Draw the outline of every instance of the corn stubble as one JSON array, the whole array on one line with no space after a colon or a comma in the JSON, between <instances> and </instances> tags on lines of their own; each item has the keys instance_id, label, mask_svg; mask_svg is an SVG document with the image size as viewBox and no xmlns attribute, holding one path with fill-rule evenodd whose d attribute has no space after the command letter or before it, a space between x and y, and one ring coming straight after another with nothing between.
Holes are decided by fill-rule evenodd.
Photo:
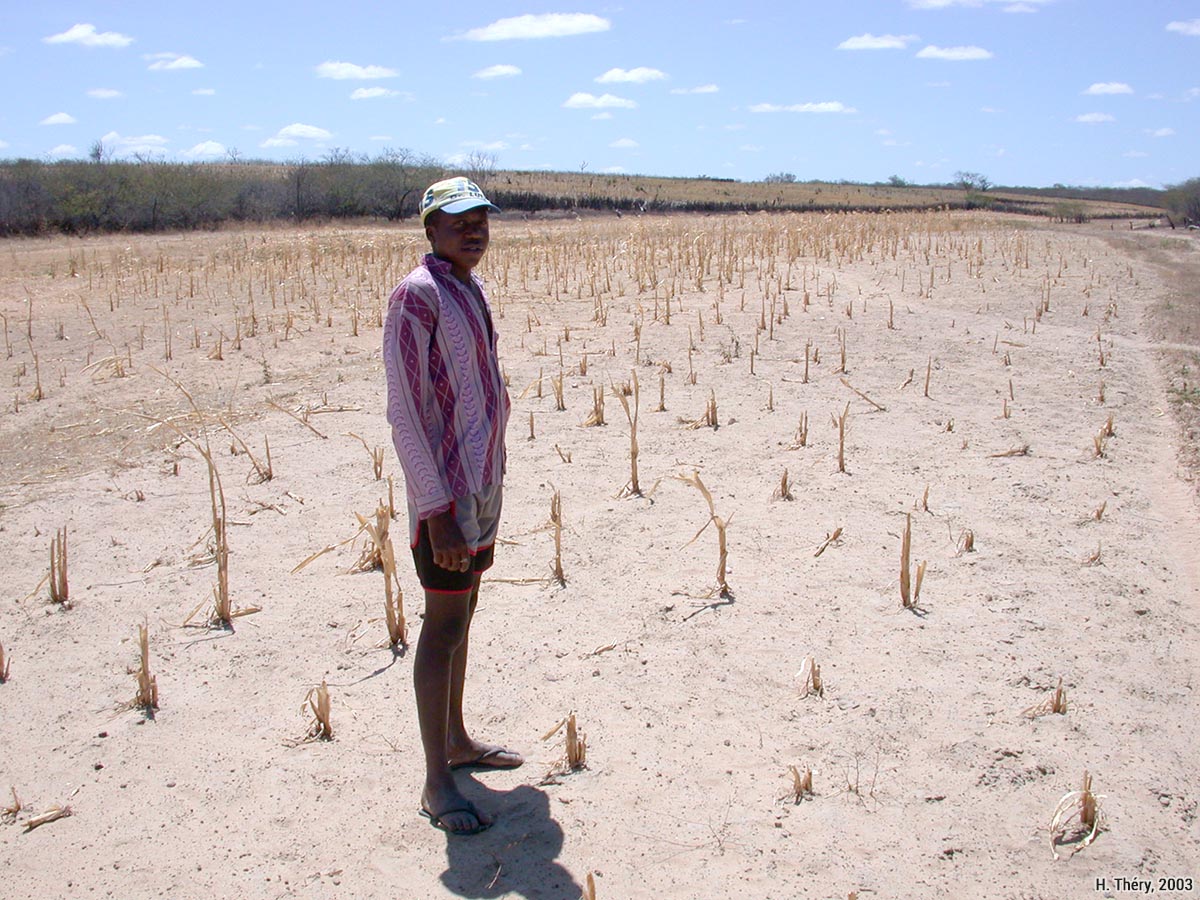
<instances>
[{"instance_id":1,"label":"corn stubble","mask_svg":"<svg viewBox=\"0 0 1200 900\"><path fill-rule=\"evenodd\" d=\"M1068 709L1067 694L1060 676L1056 687L1052 694L1038 703L1022 711L1023 716L1029 718L1036 718L1050 714L1065 715Z\"/></svg>"},{"instance_id":2,"label":"corn stubble","mask_svg":"<svg viewBox=\"0 0 1200 900\"><path fill-rule=\"evenodd\" d=\"M551 567L553 580L561 587L565 587L566 581L562 561L562 541L563 521L560 491L556 489L552 496L550 506L550 517L548 525L553 532L555 551L555 557Z\"/></svg>"},{"instance_id":3,"label":"corn stubble","mask_svg":"<svg viewBox=\"0 0 1200 900\"><path fill-rule=\"evenodd\" d=\"M789 764L787 768L792 780L791 788L788 797L793 803L798 805L805 799L812 799L814 795L811 769L806 767L802 773L797 766Z\"/></svg>"},{"instance_id":4,"label":"corn stubble","mask_svg":"<svg viewBox=\"0 0 1200 900\"><path fill-rule=\"evenodd\" d=\"M385 621L387 630L388 646L394 649L407 647L407 625L404 612L403 595L396 564L393 544L390 537L390 524L393 517L390 505L378 504L372 519L355 514L360 524L360 532L365 531L368 537L359 558L351 568L351 572L382 571L384 582Z\"/></svg>"},{"instance_id":5,"label":"corn stubble","mask_svg":"<svg viewBox=\"0 0 1200 900\"><path fill-rule=\"evenodd\" d=\"M205 417L191 395L180 382L163 372L154 370L181 392L202 424L203 443L182 431L177 425L167 420L158 420L160 424L168 426L184 441L194 448L205 461L208 475L213 542L213 558L217 567L217 581L212 590L213 605L208 620L209 625L231 629L236 618L261 611L260 607L233 608L229 590L227 522L227 507L219 472L213 458L207 428L203 428ZM184 625L189 624L191 620L203 606L203 601L185 618Z\"/></svg>"},{"instance_id":6,"label":"corn stubble","mask_svg":"<svg viewBox=\"0 0 1200 900\"><path fill-rule=\"evenodd\" d=\"M32 817L25 821L24 826L25 832L27 833L37 828L63 818L70 817L73 813L72 808L68 805L56 805L41 813Z\"/></svg>"},{"instance_id":7,"label":"corn stubble","mask_svg":"<svg viewBox=\"0 0 1200 900\"><path fill-rule=\"evenodd\" d=\"M806 656L802 661L802 665L797 674L800 694L803 699L810 696L824 697L824 687L820 671L820 667L812 656Z\"/></svg>"},{"instance_id":8,"label":"corn stubble","mask_svg":"<svg viewBox=\"0 0 1200 900\"><path fill-rule=\"evenodd\" d=\"M148 627L144 624L139 626L139 655L140 663L137 672L137 692L132 705L143 710L149 715L159 708L158 697L158 689L156 677L150 673L149 660L149 646Z\"/></svg>"},{"instance_id":9,"label":"corn stubble","mask_svg":"<svg viewBox=\"0 0 1200 900\"><path fill-rule=\"evenodd\" d=\"M334 735L331 720L331 701L326 681L323 679L320 685L309 690L302 707L302 713L306 707L313 717L307 735L308 740L332 740Z\"/></svg>"},{"instance_id":10,"label":"corn stubble","mask_svg":"<svg viewBox=\"0 0 1200 900\"><path fill-rule=\"evenodd\" d=\"M710 515L707 521L686 546L695 542L711 523L715 526L718 536L718 562L716 576L717 585L711 593L719 593L720 597L727 599L732 597L733 593L727 581L727 528L731 518L726 520L716 514L714 502L710 491L704 484L697 469L689 476L682 475L676 476L682 481L697 489L705 499Z\"/></svg>"},{"instance_id":11,"label":"corn stubble","mask_svg":"<svg viewBox=\"0 0 1200 900\"><path fill-rule=\"evenodd\" d=\"M68 568L68 551L67 530L65 526L56 531L50 546L50 563L49 584L50 598L51 602L65 609L71 608L69 593Z\"/></svg>"},{"instance_id":12,"label":"corn stubble","mask_svg":"<svg viewBox=\"0 0 1200 900\"><path fill-rule=\"evenodd\" d=\"M915 571L915 576L910 567L911 545L911 514L906 514L906 524L902 539L900 561L900 591L903 608L908 609L918 609L918 603L926 566L926 561L921 562Z\"/></svg>"},{"instance_id":13,"label":"corn stubble","mask_svg":"<svg viewBox=\"0 0 1200 900\"><path fill-rule=\"evenodd\" d=\"M630 479L622 489L618 496L643 496L638 477L638 459L639 449L637 436L638 422L640 410L640 387L637 377L636 370L633 370L631 380L633 402L632 409L625 393L612 385L612 392L621 404L630 427Z\"/></svg>"},{"instance_id":14,"label":"corn stubble","mask_svg":"<svg viewBox=\"0 0 1200 900\"><path fill-rule=\"evenodd\" d=\"M0 822L7 824L11 824L15 822L18 816L24 807L14 787L9 786L12 799L11 803L1 808L0 809Z\"/></svg>"},{"instance_id":15,"label":"corn stubble","mask_svg":"<svg viewBox=\"0 0 1200 900\"><path fill-rule=\"evenodd\" d=\"M587 768L587 737L579 732L575 713L572 711L541 737L542 742L548 741L560 732L565 730L564 754L548 773L541 783L548 783L558 776Z\"/></svg>"},{"instance_id":16,"label":"corn stubble","mask_svg":"<svg viewBox=\"0 0 1200 900\"><path fill-rule=\"evenodd\" d=\"M1093 793L1091 775L1085 769L1080 790L1069 792L1060 799L1053 813L1049 829L1050 846L1055 860L1060 859L1059 848L1069 843L1073 844L1067 854L1068 858L1081 851L1093 842L1103 827L1105 818L1101 808L1104 797Z\"/></svg>"}]
</instances>

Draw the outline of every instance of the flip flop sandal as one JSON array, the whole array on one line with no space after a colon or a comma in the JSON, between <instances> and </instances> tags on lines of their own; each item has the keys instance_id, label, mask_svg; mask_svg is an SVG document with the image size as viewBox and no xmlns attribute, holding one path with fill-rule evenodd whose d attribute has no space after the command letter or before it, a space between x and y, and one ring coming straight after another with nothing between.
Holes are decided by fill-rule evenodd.
<instances>
[{"instance_id":1,"label":"flip flop sandal","mask_svg":"<svg viewBox=\"0 0 1200 900\"><path fill-rule=\"evenodd\" d=\"M468 803L466 805L445 810L436 815L423 807L418 808L419 814L430 821L432 826L450 835L467 836L478 834L491 827L491 823L484 824L474 804ZM471 815L476 820L476 827L472 829L453 830L444 823L443 818L457 813L465 813Z\"/></svg>"}]
</instances>

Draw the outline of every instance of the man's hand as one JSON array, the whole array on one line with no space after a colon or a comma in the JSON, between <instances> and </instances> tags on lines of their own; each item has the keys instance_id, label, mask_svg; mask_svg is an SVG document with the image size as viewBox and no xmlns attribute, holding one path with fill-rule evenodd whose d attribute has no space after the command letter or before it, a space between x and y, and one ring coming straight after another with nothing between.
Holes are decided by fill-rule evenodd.
<instances>
[{"instance_id":1,"label":"man's hand","mask_svg":"<svg viewBox=\"0 0 1200 900\"><path fill-rule=\"evenodd\" d=\"M435 565L450 571L467 571L470 567L470 551L456 521L452 509L429 517L426 522Z\"/></svg>"}]
</instances>

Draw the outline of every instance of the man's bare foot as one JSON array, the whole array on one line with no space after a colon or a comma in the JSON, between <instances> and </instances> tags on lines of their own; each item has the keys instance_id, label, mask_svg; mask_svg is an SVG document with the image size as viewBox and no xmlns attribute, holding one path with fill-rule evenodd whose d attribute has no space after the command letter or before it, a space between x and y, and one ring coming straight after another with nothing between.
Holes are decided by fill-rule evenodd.
<instances>
[{"instance_id":1,"label":"man's bare foot","mask_svg":"<svg viewBox=\"0 0 1200 900\"><path fill-rule=\"evenodd\" d=\"M433 825L451 834L460 835L473 835L485 830L493 824L493 820L482 813L458 791L452 783L438 787L427 785L421 796L421 813L428 818Z\"/></svg>"},{"instance_id":2,"label":"man's bare foot","mask_svg":"<svg viewBox=\"0 0 1200 900\"><path fill-rule=\"evenodd\" d=\"M452 769L475 767L489 769L514 769L524 764L524 757L518 752L496 745L488 744L471 740L462 747L450 748L447 765Z\"/></svg>"}]
</instances>

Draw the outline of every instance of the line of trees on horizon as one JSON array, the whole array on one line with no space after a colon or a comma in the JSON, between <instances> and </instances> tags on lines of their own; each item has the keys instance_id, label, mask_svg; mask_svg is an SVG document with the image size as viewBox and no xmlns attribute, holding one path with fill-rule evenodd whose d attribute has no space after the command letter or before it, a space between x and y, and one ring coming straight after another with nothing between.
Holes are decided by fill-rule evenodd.
<instances>
[{"instance_id":1,"label":"line of trees on horizon","mask_svg":"<svg viewBox=\"0 0 1200 900\"><path fill-rule=\"evenodd\" d=\"M87 159L46 162L26 159L0 160L0 237L59 233L74 234L120 231L153 232L214 228L226 223L258 223L371 218L395 221L415 215L422 190L429 184L452 173L467 174L481 184L502 208L527 211L562 208L723 211L759 208L741 199L646 203L588 193L565 197L529 190L506 189L491 155L477 153L453 170L437 159L405 149L390 149L373 158L333 149L320 160L279 163L242 160L234 155L224 162L181 163L142 158L114 161L98 141ZM1200 222L1200 177L1162 191L1149 188L999 188L979 173L961 172L948 184L917 186L895 176L876 185L891 188L945 188L965 191L961 207L972 208L991 206L990 196L1001 191L1042 197L1127 203L1170 210L1181 221ZM762 180L768 183L797 183L791 173L772 173Z\"/></svg>"}]
</instances>

